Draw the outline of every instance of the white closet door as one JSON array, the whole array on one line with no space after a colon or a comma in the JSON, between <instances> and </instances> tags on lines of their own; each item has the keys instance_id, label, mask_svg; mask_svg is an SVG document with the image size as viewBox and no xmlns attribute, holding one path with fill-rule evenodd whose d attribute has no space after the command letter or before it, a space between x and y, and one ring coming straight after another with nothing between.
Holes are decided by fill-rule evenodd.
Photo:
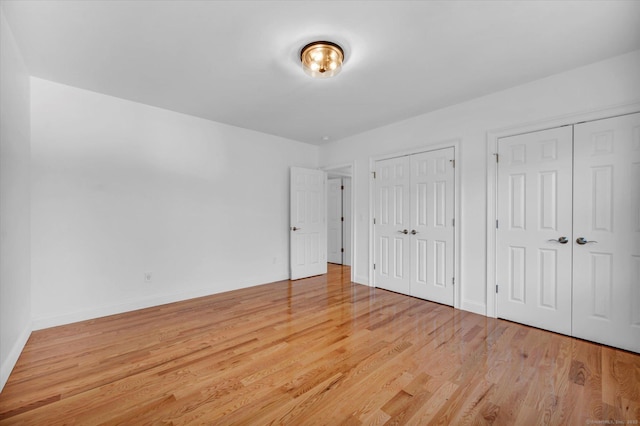
<instances>
[{"instance_id":1,"label":"white closet door","mask_svg":"<svg viewBox=\"0 0 640 426\"><path fill-rule=\"evenodd\" d=\"M411 295L453 306L454 232L453 224L454 210L454 148L449 148L417 154L411 156L411 228L410 232L411 248Z\"/></svg>"},{"instance_id":2,"label":"white closet door","mask_svg":"<svg viewBox=\"0 0 640 426\"><path fill-rule=\"evenodd\" d=\"M574 336L633 351L640 352L640 114L624 116L575 125L574 220L573 319Z\"/></svg>"},{"instance_id":3,"label":"white closet door","mask_svg":"<svg viewBox=\"0 0 640 426\"><path fill-rule=\"evenodd\" d=\"M410 199L410 172L409 157L401 157L376 162L375 197L375 212L374 216L376 220L375 229L375 286L405 294L410 294L410 275L409 264L410 260L409 243L410 217L409 213Z\"/></svg>"},{"instance_id":4,"label":"white closet door","mask_svg":"<svg viewBox=\"0 0 640 426\"><path fill-rule=\"evenodd\" d=\"M342 255L343 247L343 224L342 219L343 215L342 200L342 178L333 178L328 180L327 200L328 242L328 249L327 260L332 263L339 264L343 263Z\"/></svg>"},{"instance_id":5,"label":"white closet door","mask_svg":"<svg viewBox=\"0 0 640 426\"><path fill-rule=\"evenodd\" d=\"M572 195L572 127L554 129L503 138L499 139L498 188L497 271L498 294L497 299L498 317L565 334L571 334L571 329Z\"/></svg>"}]
</instances>

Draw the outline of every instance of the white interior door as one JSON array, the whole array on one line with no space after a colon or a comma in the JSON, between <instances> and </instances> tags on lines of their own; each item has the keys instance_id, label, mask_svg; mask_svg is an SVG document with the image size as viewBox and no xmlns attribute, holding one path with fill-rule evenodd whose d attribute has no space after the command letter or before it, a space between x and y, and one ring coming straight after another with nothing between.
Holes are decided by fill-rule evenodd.
<instances>
[{"instance_id":1,"label":"white interior door","mask_svg":"<svg viewBox=\"0 0 640 426\"><path fill-rule=\"evenodd\" d=\"M411 295L452 306L454 297L453 284L454 256L454 162L454 148L448 148L411 155L411 227L410 231L411 251Z\"/></svg>"},{"instance_id":2,"label":"white interior door","mask_svg":"<svg viewBox=\"0 0 640 426\"><path fill-rule=\"evenodd\" d=\"M342 196L343 186L341 177L328 179L327 202L327 208L328 234L327 238L328 244L328 251L327 258L328 262L339 264L343 264L343 209Z\"/></svg>"},{"instance_id":3,"label":"white interior door","mask_svg":"<svg viewBox=\"0 0 640 426\"><path fill-rule=\"evenodd\" d=\"M410 200L410 158L405 156L376 162L375 197L375 244L374 272L376 286L389 290L405 294L410 294L410 272L409 268L410 256L410 238L409 234L410 224L409 204Z\"/></svg>"},{"instance_id":4,"label":"white interior door","mask_svg":"<svg viewBox=\"0 0 640 426\"><path fill-rule=\"evenodd\" d=\"M640 113L575 125L574 213L574 238L572 242L574 252L573 287L573 331L575 336L640 353Z\"/></svg>"},{"instance_id":5,"label":"white interior door","mask_svg":"<svg viewBox=\"0 0 640 426\"><path fill-rule=\"evenodd\" d=\"M572 206L572 128L569 126L509 137L501 138L498 143L498 173L497 192L498 196L497 249L497 308L498 317L565 334L571 334L571 320Z\"/></svg>"},{"instance_id":6,"label":"white interior door","mask_svg":"<svg viewBox=\"0 0 640 426\"><path fill-rule=\"evenodd\" d=\"M319 170L291 167L290 187L290 255L291 279L297 279L327 273L326 246L327 242L326 203L326 173Z\"/></svg>"}]
</instances>

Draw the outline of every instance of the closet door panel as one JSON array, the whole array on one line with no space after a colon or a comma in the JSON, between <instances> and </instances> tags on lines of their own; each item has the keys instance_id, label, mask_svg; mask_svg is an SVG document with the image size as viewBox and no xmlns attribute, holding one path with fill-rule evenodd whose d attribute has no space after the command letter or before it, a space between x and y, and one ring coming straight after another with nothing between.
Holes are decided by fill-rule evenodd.
<instances>
[{"instance_id":1,"label":"closet door panel","mask_svg":"<svg viewBox=\"0 0 640 426\"><path fill-rule=\"evenodd\" d=\"M498 317L565 334L571 334L571 282L572 180L572 127L564 127L499 139L498 189L497 270L498 293L497 298Z\"/></svg>"},{"instance_id":2,"label":"closet door panel","mask_svg":"<svg viewBox=\"0 0 640 426\"><path fill-rule=\"evenodd\" d=\"M408 157L400 157L376 162L375 197L375 211L374 215L376 222L374 228L375 240L374 244L375 256L375 286L405 294L410 294L410 245L409 233L410 225L410 166Z\"/></svg>"},{"instance_id":3,"label":"closet door panel","mask_svg":"<svg viewBox=\"0 0 640 426\"><path fill-rule=\"evenodd\" d=\"M573 335L582 338L640 353L640 134L640 114L623 116L575 125L574 191L573 290Z\"/></svg>"},{"instance_id":4,"label":"closet door panel","mask_svg":"<svg viewBox=\"0 0 640 426\"><path fill-rule=\"evenodd\" d=\"M448 148L411 155L411 248L411 295L453 306L454 234L453 222L454 212L454 148Z\"/></svg>"}]
</instances>

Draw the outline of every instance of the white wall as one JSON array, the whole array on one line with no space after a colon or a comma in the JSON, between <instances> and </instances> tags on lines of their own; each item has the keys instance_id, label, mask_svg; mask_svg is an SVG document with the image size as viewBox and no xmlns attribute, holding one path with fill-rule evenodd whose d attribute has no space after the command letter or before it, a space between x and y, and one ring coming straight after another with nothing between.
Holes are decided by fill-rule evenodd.
<instances>
[{"instance_id":1,"label":"white wall","mask_svg":"<svg viewBox=\"0 0 640 426\"><path fill-rule=\"evenodd\" d=\"M289 166L317 167L318 147L209 121L32 77L32 267L34 328L41 328L153 305L285 279L289 277ZM145 272L152 272L152 283L144 282Z\"/></svg>"},{"instance_id":2,"label":"white wall","mask_svg":"<svg viewBox=\"0 0 640 426\"><path fill-rule=\"evenodd\" d=\"M370 157L421 147L458 138L461 142L461 156L462 190L460 231L462 236L461 277L456 277L456 283L461 285L462 308L479 313L486 313L486 148L487 132L621 105L640 102L640 51L607 60L423 115L322 146L320 152L320 166L356 162L354 179L357 257L354 264L356 281L369 284L369 186L371 182L369 166Z\"/></svg>"},{"instance_id":3,"label":"white wall","mask_svg":"<svg viewBox=\"0 0 640 426\"><path fill-rule=\"evenodd\" d=\"M29 192L30 130L29 105L30 99L29 76L8 24L0 6L0 390L3 388L31 332L30 242L30 199Z\"/></svg>"}]
</instances>

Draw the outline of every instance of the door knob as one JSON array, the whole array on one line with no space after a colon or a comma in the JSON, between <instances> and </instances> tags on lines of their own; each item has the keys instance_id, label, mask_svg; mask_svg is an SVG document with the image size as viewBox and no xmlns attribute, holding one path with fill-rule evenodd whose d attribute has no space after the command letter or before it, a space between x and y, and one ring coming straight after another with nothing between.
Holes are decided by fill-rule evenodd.
<instances>
[{"instance_id":1,"label":"door knob","mask_svg":"<svg viewBox=\"0 0 640 426\"><path fill-rule=\"evenodd\" d=\"M590 243L597 243L597 241L589 241L582 237L579 237L576 241L576 243L580 245L584 245Z\"/></svg>"},{"instance_id":2,"label":"door knob","mask_svg":"<svg viewBox=\"0 0 640 426\"><path fill-rule=\"evenodd\" d=\"M568 241L567 237L562 236L557 239L550 239L547 241L553 242L557 242L561 244L566 244Z\"/></svg>"},{"instance_id":3,"label":"door knob","mask_svg":"<svg viewBox=\"0 0 640 426\"><path fill-rule=\"evenodd\" d=\"M405 234L408 234L408 230L406 229L402 230L397 232L407 235Z\"/></svg>"},{"instance_id":4,"label":"door knob","mask_svg":"<svg viewBox=\"0 0 640 426\"><path fill-rule=\"evenodd\" d=\"M414 235L416 235L418 232L415 230L411 230L411 234Z\"/></svg>"},{"instance_id":5,"label":"door knob","mask_svg":"<svg viewBox=\"0 0 640 426\"><path fill-rule=\"evenodd\" d=\"M298 228L294 226L290 228L292 229L290 230L294 231L301 230L301 228Z\"/></svg>"}]
</instances>

